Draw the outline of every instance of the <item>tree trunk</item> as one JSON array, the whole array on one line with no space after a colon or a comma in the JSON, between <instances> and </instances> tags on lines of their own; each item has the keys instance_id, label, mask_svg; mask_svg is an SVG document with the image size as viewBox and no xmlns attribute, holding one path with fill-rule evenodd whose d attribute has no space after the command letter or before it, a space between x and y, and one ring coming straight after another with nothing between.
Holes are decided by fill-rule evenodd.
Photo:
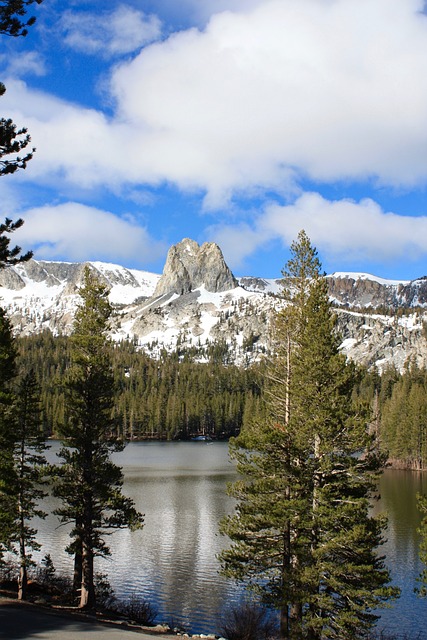
<instances>
[{"instance_id":1,"label":"tree trunk","mask_svg":"<svg viewBox=\"0 0 427 640\"><path fill-rule=\"evenodd\" d=\"M94 559L93 550L91 546L87 541L83 540L82 545L82 554L81 558L82 562L82 573L81 592L79 608L89 610L94 610L96 605L95 591L94 586Z\"/></svg>"},{"instance_id":2,"label":"tree trunk","mask_svg":"<svg viewBox=\"0 0 427 640\"><path fill-rule=\"evenodd\" d=\"M289 637L289 615L288 604L283 604L280 610L280 640L287 640Z\"/></svg>"},{"instance_id":3,"label":"tree trunk","mask_svg":"<svg viewBox=\"0 0 427 640\"><path fill-rule=\"evenodd\" d=\"M285 391L285 423L288 428L290 420L290 394L291 372L291 337L288 329L287 335L286 358L286 368Z\"/></svg>"},{"instance_id":4,"label":"tree trunk","mask_svg":"<svg viewBox=\"0 0 427 640\"><path fill-rule=\"evenodd\" d=\"M27 572L27 563L26 556L25 541L22 535L20 538L20 569L18 581L18 600L26 600L27 592L27 585L28 581Z\"/></svg>"},{"instance_id":5,"label":"tree trunk","mask_svg":"<svg viewBox=\"0 0 427 640\"><path fill-rule=\"evenodd\" d=\"M82 559L81 540L75 542L77 546L74 556L73 584L73 592L74 596L78 596L81 588L82 580Z\"/></svg>"},{"instance_id":6,"label":"tree trunk","mask_svg":"<svg viewBox=\"0 0 427 640\"><path fill-rule=\"evenodd\" d=\"M19 503L19 514L20 534L19 538L20 560L20 568L18 582L18 600L25 600L27 593L27 568L25 530L25 521L22 503L22 494L20 490ZM21 454L21 471L23 467L23 454ZM21 479L22 477L22 471L21 473Z\"/></svg>"}]
</instances>

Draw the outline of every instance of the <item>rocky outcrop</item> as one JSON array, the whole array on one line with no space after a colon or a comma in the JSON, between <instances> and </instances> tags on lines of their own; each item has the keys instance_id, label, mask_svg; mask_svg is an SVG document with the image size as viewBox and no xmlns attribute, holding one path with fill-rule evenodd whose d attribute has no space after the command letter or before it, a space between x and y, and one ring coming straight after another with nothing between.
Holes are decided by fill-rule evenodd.
<instances>
[{"instance_id":1,"label":"rocky outcrop","mask_svg":"<svg viewBox=\"0 0 427 640\"><path fill-rule=\"evenodd\" d=\"M181 295L203 286L210 292L215 293L227 291L235 288L239 285L225 262L221 251L216 243L204 243L201 247L193 240L187 238L170 248L162 275L154 292L155 297L171 293Z\"/></svg>"},{"instance_id":2,"label":"rocky outcrop","mask_svg":"<svg viewBox=\"0 0 427 640\"><path fill-rule=\"evenodd\" d=\"M228 349L227 362L246 365L271 351L275 310L283 303L279 295L282 280L247 277L237 281L225 263L220 248L214 243L202 244L185 239L170 249L162 276L102 262L82 263L64 263L32 260L0 271L0 305L6 308L16 334L29 335L48 329L55 335L71 333L76 309L80 302L79 291L85 267L89 266L108 287L115 313L111 325L111 337L117 341L131 339L140 348L155 356L164 349L171 351L188 347L199 353L201 360L213 345ZM342 338L342 350L348 357L369 367L376 366L381 369L392 363L401 369L409 357L421 364L427 364L427 277L410 282L394 282L363 274L338 273L328 277L329 293L337 308L338 330Z\"/></svg>"},{"instance_id":3,"label":"rocky outcrop","mask_svg":"<svg viewBox=\"0 0 427 640\"><path fill-rule=\"evenodd\" d=\"M372 315L341 310L337 310L337 329L342 341L342 351L351 359L369 368L375 365L380 371L392 364L399 370L403 369L408 360L414 361L421 367L427 365L427 344L424 334L425 313L415 313L399 318L395 315L387 316L378 314Z\"/></svg>"},{"instance_id":4,"label":"rocky outcrop","mask_svg":"<svg viewBox=\"0 0 427 640\"><path fill-rule=\"evenodd\" d=\"M0 286L14 291L18 291L25 287L25 282L20 276L14 268L6 268L0 270Z\"/></svg>"},{"instance_id":5,"label":"rocky outcrop","mask_svg":"<svg viewBox=\"0 0 427 640\"><path fill-rule=\"evenodd\" d=\"M272 292L278 293L281 289L281 285L282 279L277 279L273 280L256 277L249 277L248 276L239 278L239 284L244 288L250 291L268 292Z\"/></svg>"},{"instance_id":6,"label":"rocky outcrop","mask_svg":"<svg viewBox=\"0 0 427 640\"><path fill-rule=\"evenodd\" d=\"M401 307L406 309L417 307L427 307L427 276L410 282L397 282L382 280L366 274L333 274L327 277L329 293L332 300L338 304L350 308L370 308L375 309L379 308L392 310Z\"/></svg>"},{"instance_id":7,"label":"rocky outcrop","mask_svg":"<svg viewBox=\"0 0 427 640\"><path fill-rule=\"evenodd\" d=\"M393 307L397 301L397 291L398 285L392 284L388 284L366 277L352 277L351 274L328 276L328 288L330 296L334 301L341 305L349 307L370 307L374 308L383 307Z\"/></svg>"},{"instance_id":8,"label":"rocky outcrop","mask_svg":"<svg viewBox=\"0 0 427 640\"><path fill-rule=\"evenodd\" d=\"M423 307L427 306L427 278L425 276L402 286L399 290L399 306L412 307L419 306Z\"/></svg>"}]
</instances>

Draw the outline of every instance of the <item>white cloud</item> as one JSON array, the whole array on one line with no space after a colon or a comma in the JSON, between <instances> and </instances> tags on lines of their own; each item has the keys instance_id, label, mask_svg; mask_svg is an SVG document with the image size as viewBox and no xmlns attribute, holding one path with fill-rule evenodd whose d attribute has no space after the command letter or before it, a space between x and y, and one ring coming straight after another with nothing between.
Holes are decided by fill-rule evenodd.
<instances>
[{"instance_id":1,"label":"white cloud","mask_svg":"<svg viewBox=\"0 0 427 640\"><path fill-rule=\"evenodd\" d=\"M138 226L134 220L120 218L109 212L72 202L53 206L45 206L19 213L25 220L23 227L14 233L13 240L27 249L33 249L37 259L66 259L71 261L100 260L144 265L164 254L165 246L153 240L145 228Z\"/></svg>"},{"instance_id":2,"label":"white cloud","mask_svg":"<svg viewBox=\"0 0 427 640\"><path fill-rule=\"evenodd\" d=\"M13 77L21 77L26 74L31 74L39 77L46 75L46 67L44 58L37 51L29 51L27 52L22 52L18 55L13 56L9 54L0 55L0 62L4 68L3 74L4 73Z\"/></svg>"},{"instance_id":3,"label":"white cloud","mask_svg":"<svg viewBox=\"0 0 427 640\"><path fill-rule=\"evenodd\" d=\"M101 54L106 57L131 53L139 49L144 45L159 38L161 34L161 25L159 20L156 16L148 15L131 7L124 5L120 5L112 11L100 13L88 13L80 11L75 13L69 11L65 12L61 19L61 27L65 35L65 43L74 49L90 54Z\"/></svg>"},{"instance_id":4,"label":"white cloud","mask_svg":"<svg viewBox=\"0 0 427 640\"><path fill-rule=\"evenodd\" d=\"M210 240L217 243L221 248L227 264L233 269L238 269L244 267L246 259L271 240L277 233L268 229L264 229L259 225L252 226L247 223L240 223L235 225L214 225L208 228L206 232Z\"/></svg>"},{"instance_id":5,"label":"white cloud","mask_svg":"<svg viewBox=\"0 0 427 640\"><path fill-rule=\"evenodd\" d=\"M287 245L295 238L300 229L304 228L315 244L330 256L348 262L353 260L370 261L389 261L405 258L409 260L416 260L423 256L427 256L427 216L405 216L383 211L377 203L370 199L364 199L359 202L348 200L330 201L315 193L308 193L301 196L293 205L283 206L270 206L262 219L261 228L280 237Z\"/></svg>"},{"instance_id":6,"label":"white cloud","mask_svg":"<svg viewBox=\"0 0 427 640\"><path fill-rule=\"evenodd\" d=\"M415 0L309 0L271 0L246 13L225 13L214 16L204 32L189 30L144 50L138 57L115 72L112 87L118 99L121 117L149 130L152 136L151 157L161 174L182 186L193 183L207 189L212 196L258 184L277 189L296 173L320 181L374 176L385 182L412 184L427 178L427 131L424 124L427 113L427 79L424 62L427 56L427 20L417 12L422 3Z\"/></svg>"},{"instance_id":7,"label":"white cloud","mask_svg":"<svg viewBox=\"0 0 427 640\"><path fill-rule=\"evenodd\" d=\"M28 126L38 150L37 159L28 170L28 178L57 181L64 178L72 184L118 188L121 184L157 184L166 180L183 189L207 190L207 203L216 207L233 194L259 187L288 193L302 177L324 183L342 179L374 179L390 185L412 185L427 182L427 75L424 68L427 57L427 23L422 0L264 0L249 10L236 0L235 10L213 16L205 30L189 29L144 48L133 60L115 68L110 86L116 109L112 117L38 93L17 82L8 81L7 105L14 119ZM103 38L105 48L120 50L122 39L114 43L115 26ZM92 47L100 47L101 37L95 30ZM80 32L87 34L84 20ZM101 15L98 25L105 25Z\"/></svg>"},{"instance_id":8,"label":"white cloud","mask_svg":"<svg viewBox=\"0 0 427 640\"><path fill-rule=\"evenodd\" d=\"M281 240L285 246L289 246L301 229L305 230L313 243L323 255L327 255L329 262L336 261L342 264L376 262L390 262L398 260L415 261L427 257L427 216L405 216L383 211L377 203L370 199L364 199L359 202L348 200L329 201L317 193L305 193L298 198L295 203L283 206L273 204L266 207L264 212L255 220L254 225L224 226L211 229L211 236L222 245L225 257L233 267L240 266L247 257L273 240Z\"/></svg>"},{"instance_id":9,"label":"white cloud","mask_svg":"<svg viewBox=\"0 0 427 640\"><path fill-rule=\"evenodd\" d=\"M183 14L189 16L192 22L203 25L214 15L226 11L249 11L259 5L269 0L181 0L178 4L176 0L157 0L156 5L162 13L164 10L168 14L176 17Z\"/></svg>"}]
</instances>

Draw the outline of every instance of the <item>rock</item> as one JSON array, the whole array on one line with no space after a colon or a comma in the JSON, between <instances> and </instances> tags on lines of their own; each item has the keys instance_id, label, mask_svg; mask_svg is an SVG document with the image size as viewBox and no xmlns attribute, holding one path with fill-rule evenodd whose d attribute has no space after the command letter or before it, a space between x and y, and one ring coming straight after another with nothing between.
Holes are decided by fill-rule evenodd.
<instances>
[{"instance_id":1,"label":"rock","mask_svg":"<svg viewBox=\"0 0 427 640\"><path fill-rule=\"evenodd\" d=\"M25 287L25 282L20 276L15 269L11 268L0 269L0 287L4 287L12 290L17 291Z\"/></svg>"},{"instance_id":2,"label":"rock","mask_svg":"<svg viewBox=\"0 0 427 640\"><path fill-rule=\"evenodd\" d=\"M169 625L167 624L158 624L153 627L148 628L152 631L158 633L167 633L171 631L171 629Z\"/></svg>"},{"instance_id":3,"label":"rock","mask_svg":"<svg viewBox=\"0 0 427 640\"><path fill-rule=\"evenodd\" d=\"M155 289L154 297L161 296L172 292L181 295L203 286L210 292L215 293L227 291L235 288L239 285L225 262L221 251L216 243L204 243L201 247L193 240L187 238L170 248L162 275Z\"/></svg>"},{"instance_id":4,"label":"rock","mask_svg":"<svg viewBox=\"0 0 427 640\"><path fill-rule=\"evenodd\" d=\"M85 266L89 266L110 289L110 299L116 311L110 326L110 336L117 341L130 339L155 358L163 349L196 348L202 361L214 344L219 346L218 356L225 362L246 366L274 350L273 333L274 314L282 302L275 295L280 289L280 281L253 277L240 278L240 286L225 263L220 248L214 243L199 244L193 240L185 239L170 249L162 276L106 263L66 263L31 260L0 271L0 305L6 309L16 335L31 335L49 329L54 335L71 333L76 310L81 301L77 291L82 281ZM342 352L351 359L368 367L378 366L381 370L393 363L400 371L410 357L420 366L427 365L427 276L408 282L391 281L364 274L337 273L327 277L330 295L337 308L337 327L342 338Z\"/></svg>"}]
</instances>

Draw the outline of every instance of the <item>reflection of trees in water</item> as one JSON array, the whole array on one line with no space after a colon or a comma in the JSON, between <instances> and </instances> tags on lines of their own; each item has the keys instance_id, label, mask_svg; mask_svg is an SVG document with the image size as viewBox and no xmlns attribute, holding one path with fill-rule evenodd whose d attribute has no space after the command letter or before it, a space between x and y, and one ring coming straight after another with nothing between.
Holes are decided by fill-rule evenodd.
<instances>
[{"instance_id":1,"label":"reflection of trees in water","mask_svg":"<svg viewBox=\"0 0 427 640\"><path fill-rule=\"evenodd\" d=\"M178 476L168 479L162 486L162 491L158 498L158 512L152 515L156 518L157 530L155 539L149 541L154 565L161 574L161 598L167 611L173 611L177 619L191 624L207 631L212 630L212 625L206 629L207 620L221 607L224 601L226 588L225 581L217 575L219 566L215 557L225 541L218 536L218 521L227 508L227 499L225 495L225 484L229 477Z\"/></svg>"},{"instance_id":2,"label":"reflection of trees in water","mask_svg":"<svg viewBox=\"0 0 427 640\"><path fill-rule=\"evenodd\" d=\"M160 618L189 624L194 632L212 632L216 625L216 614L236 591L234 584L228 583L218 573L219 565L215 556L227 542L218 533L218 523L221 517L232 510L234 502L225 493L226 483L234 479L233 468L228 462L227 444L218 442L210 446L200 443L172 443L146 446L133 442L127 458L131 463L131 474L127 474L125 462L125 493L134 499L136 507L146 515L144 531L131 534L124 531L114 535L111 544L113 555L112 562L104 568L111 574L113 587L121 597L134 591L156 603L160 608ZM141 455L139 474L135 465L135 452Z\"/></svg>"},{"instance_id":3,"label":"reflection of trees in water","mask_svg":"<svg viewBox=\"0 0 427 640\"><path fill-rule=\"evenodd\" d=\"M421 518L417 506L416 495L427 491L427 475L419 472L402 470L389 470L385 471L380 481L380 499L374 506L374 512L385 512L388 518L388 528L386 534L387 541L381 551L386 554L388 563L400 565L405 564L418 570L420 565L418 555L419 538L417 531Z\"/></svg>"},{"instance_id":4,"label":"reflection of trees in water","mask_svg":"<svg viewBox=\"0 0 427 640\"><path fill-rule=\"evenodd\" d=\"M109 539L113 557L98 562L96 570L108 573L113 586L120 597L136 593L159 605L161 619L191 620L191 631L205 633L215 630L217 611L239 596L235 586L218 575L215 555L227 542L217 534L218 521L225 512L233 509L233 502L225 493L225 483L235 479L225 443L215 443L209 446L203 443L131 443L116 462L123 464L125 475L124 493L134 499L136 508L144 513L146 525L142 531L130 532L126 530L114 533ZM418 599L413 592L421 566L418 560L418 538L416 531L420 518L416 505L416 492L427 492L427 474L408 471L386 470L380 482L381 500L373 504L373 512L387 512L389 519L388 542L380 549L392 571L393 582L403 587L402 596L393 608L380 613L385 623L417 637L417 630L427 628L426 602ZM43 546L40 557L50 552L57 568L71 571L72 561L64 550L69 541L67 527L57 528L58 520L51 515L46 522L37 523ZM49 461L55 462L54 451L57 443L53 443ZM53 509L53 502L43 507L46 511Z\"/></svg>"}]
</instances>

